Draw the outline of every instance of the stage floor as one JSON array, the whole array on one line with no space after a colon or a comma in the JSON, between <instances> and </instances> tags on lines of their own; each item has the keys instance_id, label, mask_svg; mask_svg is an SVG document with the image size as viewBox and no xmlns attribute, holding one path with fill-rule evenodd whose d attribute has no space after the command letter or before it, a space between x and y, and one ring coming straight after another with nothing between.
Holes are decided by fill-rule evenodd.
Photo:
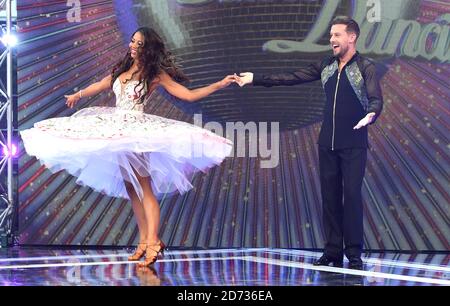
<instances>
[{"instance_id":1,"label":"stage floor","mask_svg":"<svg viewBox=\"0 0 450 306\"><path fill-rule=\"evenodd\" d=\"M128 251L124 249L77 250L21 247L0 249L0 285L5 286L36 285L45 286L50 285L109 286L267 286L405 286L450 285L450 254L408 254L378 253L366 254L363 259L364 271L352 270L345 268L317 267L312 265L313 260L319 257L320 253L308 251L288 249L222 249L192 250L170 249L166 251L164 258L155 263L152 269L138 269L136 264L127 261Z\"/></svg>"}]
</instances>

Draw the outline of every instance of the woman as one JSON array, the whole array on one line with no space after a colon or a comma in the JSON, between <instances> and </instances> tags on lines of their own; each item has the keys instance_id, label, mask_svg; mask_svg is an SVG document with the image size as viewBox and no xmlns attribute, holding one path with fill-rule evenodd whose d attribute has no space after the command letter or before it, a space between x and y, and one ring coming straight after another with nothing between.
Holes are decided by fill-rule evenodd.
<instances>
[{"instance_id":1,"label":"woman","mask_svg":"<svg viewBox=\"0 0 450 306\"><path fill-rule=\"evenodd\" d=\"M137 221L140 237L136 251L128 259L135 262L146 256L145 261L138 264L148 266L154 263L166 247L158 237L160 210L156 195L177 191L183 193L193 187L188 180L195 171L207 169L222 162L224 158L230 154L232 145L230 141L202 128L186 123L143 113L144 105L151 102L156 87L161 86L173 96L189 102L194 102L235 82L236 76L229 75L219 82L191 91L177 82L187 79L177 66L158 34L150 28L141 27L133 35L126 56L113 68L112 73L101 80L74 94L66 96L66 103L71 109L82 98L91 96L112 88L116 96L116 107L91 107L80 110L70 117L55 118L44 120L35 124L33 128L20 132L28 154L36 156L52 171L65 170L77 177L77 182L114 197L130 198Z\"/></svg>"}]
</instances>

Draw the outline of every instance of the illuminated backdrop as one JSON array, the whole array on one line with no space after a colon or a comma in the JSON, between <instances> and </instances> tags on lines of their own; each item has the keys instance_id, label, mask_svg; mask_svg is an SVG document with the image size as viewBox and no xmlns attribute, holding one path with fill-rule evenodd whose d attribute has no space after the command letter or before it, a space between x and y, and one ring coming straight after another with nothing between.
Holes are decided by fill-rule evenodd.
<instances>
[{"instance_id":1,"label":"illuminated backdrop","mask_svg":"<svg viewBox=\"0 0 450 306\"><path fill-rule=\"evenodd\" d=\"M329 21L336 15L351 15L361 24L362 32L358 49L378 62L385 105L382 117L369 131L371 145L363 188L364 207L365 247L371 249L406 250L449 250L450 185L449 120L450 98L449 33L450 5L442 1L381 1L381 20L377 21L376 9L367 5L368 1L291 1L148 0L144 1L119 0L115 1L83 0L80 13L63 1L28 1L18 5L18 23L21 43L18 49L18 78L19 130L24 129L45 118L69 115L75 111L65 107L63 95L98 80L109 72L113 64L125 54L130 35L138 25L154 26L180 60L194 87L209 84L230 73L246 71L258 72L287 71L320 59L331 52L328 43ZM193 177L194 191L161 200L161 237L171 246L196 247L263 247L322 248L321 204L316 145L324 100L320 81L295 87L253 88L230 87L192 105L170 99L162 92L148 107L147 112L193 123L193 113L202 113L203 121L236 122L280 122L279 166L271 169L261 168L261 156L231 157L205 175L200 174ZM138 233L129 202L119 199L112 199L75 184L75 179L64 172L53 174L40 165L36 159L25 154L22 147L19 163L19 217L20 243L27 244L129 245L136 242ZM103 93L79 105L114 105L112 93Z\"/></svg>"}]
</instances>

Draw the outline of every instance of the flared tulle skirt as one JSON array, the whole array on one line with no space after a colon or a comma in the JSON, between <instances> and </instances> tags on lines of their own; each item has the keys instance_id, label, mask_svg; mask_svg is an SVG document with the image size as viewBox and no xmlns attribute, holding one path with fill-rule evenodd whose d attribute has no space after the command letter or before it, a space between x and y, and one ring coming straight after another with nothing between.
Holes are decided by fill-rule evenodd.
<instances>
[{"instance_id":1,"label":"flared tulle skirt","mask_svg":"<svg viewBox=\"0 0 450 306\"><path fill-rule=\"evenodd\" d=\"M219 164L231 153L232 147L231 141L202 128L188 123L169 119L137 111L124 110L113 107L90 107L79 111L72 116L47 119L36 123L34 127L20 132L27 153L37 158L53 172L65 170L77 178L77 184L85 185L110 196L130 199L126 186L132 186L139 197L143 199L143 192L137 176L147 177L156 196L178 192L183 193L192 188L191 180L194 173L198 171L204 172L208 169Z\"/></svg>"}]
</instances>

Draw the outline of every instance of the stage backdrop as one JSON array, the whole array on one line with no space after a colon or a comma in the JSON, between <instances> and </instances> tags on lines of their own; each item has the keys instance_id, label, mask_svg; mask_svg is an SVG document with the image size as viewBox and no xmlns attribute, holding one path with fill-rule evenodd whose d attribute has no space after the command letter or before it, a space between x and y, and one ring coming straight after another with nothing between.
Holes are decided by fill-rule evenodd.
<instances>
[{"instance_id":1,"label":"stage backdrop","mask_svg":"<svg viewBox=\"0 0 450 306\"><path fill-rule=\"evenodd\" d=\"M125 0L39 1L23 0L18 5L19 44L18 49L18 118L20 130L29 128L37 121L52 117L67 116L88 105L115 105L112 93L104 93L84 101L75 110L67 109L63 96L102 78L125 53L131 35L136 28L143 25L154 27L180 59L193 87L209 84L230 73L246 71L258 72L287 71L320 59L331 52L328 43L330 20L336 15L351 15L361 24L362 32L358 47L362 54L374 58L378 63L385 105L384 112L376 125L370 127L370 147L366 175L363 183L365 240L365 248L389 250L449 250L450 154L449 136L450 124L450 64L449 37L450 5L445 1L349 1L312 0L308 1L158 0L137 1ZM162 90L147 110L151 113L193 123L194 113L201 113L204 122L280 122L279 162L274 168L263 168L261 154L229 158L219 167L193 177L194 189L185 195L161 199L161 238L171 246L219 248L243 247L322 248L323 230L321 219L321 202L316 144L324 102L320 81L295 87L251 88L230 87L193 105L170 99ZM53 175L34 158L26 155L22 145L19 163L19 227L21 244L57 245L128 245L137 242L137 229L129 202L111 198L75 184L75 179L63 171Z\"/></svg>"}]
</instances>

